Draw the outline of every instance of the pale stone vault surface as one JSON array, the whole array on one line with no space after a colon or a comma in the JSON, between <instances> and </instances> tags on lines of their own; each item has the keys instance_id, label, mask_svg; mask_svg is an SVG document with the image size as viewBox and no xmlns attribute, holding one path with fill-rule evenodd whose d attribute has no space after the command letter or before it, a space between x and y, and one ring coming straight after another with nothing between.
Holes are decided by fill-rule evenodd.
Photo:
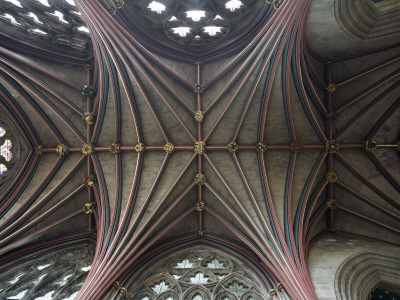
<instances>
[{"instance_id":1,"label":"pale stone vault surface","mask_svg":"<svg viewBox=\"0 0 400 300\"><path fill-rule=\"evenodd\" d=\"M0 283L1 295L26 299L161 299L165 300L240 299L364 299L373 287L399 292L398 273L389 262L397 265L400 242L400 112L400 54L398 24L400 4L390 0L380 2L288 0L172 1L74 0L52 1L0 0L0 126L10 132L15 154L0 179L0 273L8 279ZM72 253L51 274L34 261L30 270L22 268L32 259L58 261L52 257L68 252ZM357 15L364 22L353 28ZM368 22L374 12L378 22ZM364 33L369 25L372 34Z\"/></svg>"}]
</instances>

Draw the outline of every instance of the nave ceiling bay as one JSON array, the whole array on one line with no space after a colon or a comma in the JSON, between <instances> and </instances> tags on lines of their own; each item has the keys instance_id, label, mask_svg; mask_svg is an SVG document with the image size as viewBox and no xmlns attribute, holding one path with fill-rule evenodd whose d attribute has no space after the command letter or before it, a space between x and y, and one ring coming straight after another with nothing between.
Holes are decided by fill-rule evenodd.
<instances>
[{"instance_id":1,"label":"nave ceiling bay","mask_svg":"<svg viewBox=\"0 0 400 300\"><path fill-rule=\"evenodd\" d=\"M379 49L374 49L374 37L365 37L361 48L355 54L351 43L342 42L341 55L334 56L334 43L311 26L321 21L316 13L322 6L311 0L260 1L244 0L233 10L217 1L155 1L165 7L151 5L152 1L93 0L49 1L39 19L53 10L52 5L64 14L66 24L55 26L58 16L46 22L48 38L32 35L32 21L21 21L26 8L43 1L19 1L21 8L7 0L0 0L2 13L10 11L23 28L13 25L9 18L1 18L0 76L1 126L11 133L15 152L0 183L0 262L3 266L15 254L42 244L52 246L61 241L90 241L97 245L92 266L76 299L110 298L129 294L150 255L181 250L192 245L206 245L247 259L255 264L266 296L299 299L317 299L307 268L307 257L312 246L321 236L346 235L400 246L400 213L399 48L388 36L377 37ZM168 21L187 26L187 35L181 30L174 31ZM347 32L334 17L329 20L341 34ZM323 7L334 16L336 6ZM58 40L60 28L64 28L63 40ZM186 14L190 9L205 13Z\"/></svg>"}]
</instances>

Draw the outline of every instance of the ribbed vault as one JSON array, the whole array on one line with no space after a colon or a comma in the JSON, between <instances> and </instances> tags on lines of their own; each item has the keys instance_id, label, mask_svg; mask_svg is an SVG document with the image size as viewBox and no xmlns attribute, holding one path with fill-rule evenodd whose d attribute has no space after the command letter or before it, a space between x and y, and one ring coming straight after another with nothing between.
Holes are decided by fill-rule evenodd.
<instances>
[{"instance_id":1,"label":"ribbed vault","mask_svg":"<svg viewBox=\"0 0 400 300\"><path fill-rule=\"evenodd\" d=\"M216 49L194 54L183 50L176 51L135 30L123 1L74 0L89 31L94 54L85 61L53 52L23 51L12 43L0 47L0 102L24 137L27 161L18 174L1 186L0 263L13 258L15 252L39 247L45 239L47 246L91 240L96 242L96 251L91 269L76 299L92 299L122 297L134 286L145 262L163 252L200 244L242 255L258 267L269 296L298 299L317 299L307 268L307 257L311 246L320 237L327 234L349 234L399 246L399 176L399 60L399 47L389 47L371 54L326 62L310 52L306 42L304 27L311 0L291 1L266 1L259 26L250 36L220 44Z\"/></svg>"}]
</instances>

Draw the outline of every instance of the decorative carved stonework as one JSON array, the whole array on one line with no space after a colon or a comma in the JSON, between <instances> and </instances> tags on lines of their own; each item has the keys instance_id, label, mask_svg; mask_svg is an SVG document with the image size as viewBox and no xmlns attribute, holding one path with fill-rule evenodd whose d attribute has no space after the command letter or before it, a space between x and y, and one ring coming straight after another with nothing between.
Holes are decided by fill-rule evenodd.
<instances>
[{"instance_id":1,"label":"decorative carved stonework","mask_svg":"<svg viewBox=\"0 0 400 300\"><path fill-rule=\"evenodd\" d=\"M204 210L205 204L203 201L198 201L200 202L196 202L195 206L195 210L201 212Z\"/></svg>"},{"instance_id":2,"label":"decorative carved stonework","mask_svg":"<svg viewBox=\"0 0 400 300\"><path fill-rule=\"evenodd\" d=\"M45 147L43 145L39 145L35 147L35 152L36 154L41 156L42 154L43 156L43 151L41 150Z\"/></svg>"},{"instance_id":3,"label":"decorative carved stonework","mask_svg":"<svg viewBox=\"0 0 400 300\"><path fill-rule=\"evenodd\" d=\"M8 260L10 267L6 272L1 272L0 277L0 299L24 299L22 297L39 298L35 296L35 291L41 291L54 293L55 297L40 297L43 299L66 299L71 298L72 293L79 290L81 281L76 279L86 277L92 263L94 255L94 245L80 239L80 242L74 244L66 243L60 240L59 246L51 249L42 247L39 252L32 252L32 255L24 255L23 260L17 260L17 263L11 263L12 259ZM23 296L18 296L16 291L21 290L22 287L27 293ZM50 282L55 283L49 288ZM71 288L66 290L65 287ZM75 272L79 272L78 276Z\"/></svg>"},{"instance_id":4,"label":"decorative carved stonework","mask_svg":"<svg viewBox=\"0 0 400 300\"><path fill-rule=\"evenodd\" d=\"M265 143L261 142L259 142L256 146L257 151L261 153L265 152L267 149L267 145Z\"/></svg>"},{"instance_id":5,"label":"decorative carved stonework","mask_svg":"<svg viewBox=\"0 0 400 300\"><path fill-rule=\"evenodd\" d=\"M203 93L204 92L204 88L202 84L198 83L193 86L193 90L196 95L199 95Z\"/></svg>"},{"instance_id":6,"label":"decorative carved stonework","mask_svg":"<svg viewBox=\"0 0 400 300\"><path fill-rule=\"evenodd\" d=\"M81 151L84 155L88 156L94 153L94 147L92 145L88 143L83 143L81 147Z\"/></svg>"},{"instance_id":7,"label":"decorative carved stonework","mask_svg":"<svg viewBox=\"0 0 400 300\"><path fill-rule=\"evenodd\" d=\"M166 1L162 0L158 1L161 5L158 7L151 7L152 1L148 0L142 1L125 1L124 12L130 13L132 20L127 20L133 28L137 27L142 29L145 38L157 43L174 47L174 50L180 49L184 49L196 58L227 43L232 47L243 39L243 34L247 33L246 37L252 32L258 32L258 28L262 25L258 21L261 13L265 8L265 0L229 1L241 3L237 7L227 6L228 0L224 1L208 0L194 1L170 0ZM186 12L195 10L202 16L192 16ZM193 63L197 64L201 62L197 59L193 59ZM274 0L276 5L283 0ZM111 1L107 6L114 6Z\"/></svg>"},{"instance_id":8,"label":"decorative carved stonework","mask_svg":"<svg viewBox=\"0 0 400 300\"><path fill-rule=\"evenodd\" d=\"M83 212L86 214L92 214L94 212L95 206L95 202L91 202L89 203L85 203L85 205L83 207Z\"/></svg>"},{"instance_id":9,"label":"decorative carved stonework","mask_svg":"<svg viewBox=\"0 0 400 300\"><path fill-rule=\"evenodd\" d=\"M293 141L292 143L291 141L290 148L291 152L296 152L298 153L302 151L303 149L303 144L299 141Z\"/></svg>"},{"instance_id":10,"label":"decorative carved stonework","mask_svg":"<svg viewBox=\"0 0 400 300\"><path fill-rule=\"evenodd\" d=\"M276 289L270 289L268 293L271 298L277 297L277 294Z\"/></svg>"},{"instance_id":11,"label":"decorative carved stonework","mask_svg":"<svg viewBox=\"0 0 400 300\"><path fill-rule=\"evenodd\" d=\"M207 231L202 230L200 231L198 231L198 235L201 236L205 236L206 232Z\"/></svg>"},{"instance_id":12,"label":"decorative carved stonework","mask_svg":"<svg viewBox=\"0 0 400 300\"><path fill-rule=\"evenodd\" d=\"M127 289L123 287L121 287L119 291L119 295L122 297L125 297L127 294Z\"/></svg>"},{"instance_id":13,"label":"decorative carved stonework","mask_svg":"<svg viewBox=\"0 0 400 300\"><path fill-rule=\"evenodd\" d=\"M0 23L2 28L2 32L10 34L14 36L25 43L27 48L40 44L40 48L48 48L63 55L64 52L72 57L86 57L92 50L90 36L81 15L78 11L76 6L66 0L48 1L49 6L45 4L47 1L19 0L17 1L1 1L0 10ZM57 11L59 15L55 15Z\"/></svg>"},{"instance_id":14,"label":"decorative carved stonework","mask_svg":"<svg viewBox=\"0 0 400 300\"><path fill-rule=\"evenodd\" d=\"M111 15L115 15L116 13L116 9L117 11L116 7L112 6L109 6L107 10L108 10L108 11Z\"/></svg>"},{"instance_id":15,"label":"decorative carved stonework","mask_svg":"<svg viewBox=\"0 0 400 300\"><path fill-rule=\"evenodd\" d=\"M203 174L196 174L195 178L194 179L195 184L200 186L206 183L206 176Z\"/></svg>"},{"instance_id":16,"label":"decorative carved stonework","mask_svg":"<svg viewBox=\"0 0 400 300\"><path fill-rule=\"evenodd\" d=\"M266 3L271 4L274 6L274 9L278 9L282 4L284 0L266 0Z\"/></svg>"},{"instance_id":17,"label":"decorative carved stonework","mask_svg":"<svg viewBox=\"0 0 400 300\"><path fill-rule=\"evenodd\" d=\"M124 5L124 3L125 5L124 0L115 0L114 2L117 9L121 9Z\"/></svg>"},{"instance_id":18,"label":"decorative carved stonework","mask_svg":"<svg viewBox=\"0 0 400 300\"><path fill-rule=\"evenodd\" d=\"M82 95L87 96L85 97L90 97L94 95L95 92L94 91L90 85L84 85L81 90Z\"/></svg>"},{"instance_id":19,"label":"decorative carved stonework","mask_svg":"<svg viewBox=\"0 0 400 300\"><path fill-rule=\"evenodd\" d=\"M330 183L336 183L338 180L339 179L336 173L334 172L327 172L325 175L326 180Z\"/></svg>"},{"instance_id":20,"label":"decorative carved stonework","mask_svg":"<svg viewBox=\"0 0 400 300\"><path fill-rule=\"evenodd\" d=\"M329 154L333 154L338 152L339 150L339 143L334 140L327 140L325 143L325 151L329 153Z\"/></svg>"},{"instance_id":21,"label":"decorative carved stonework","mask_svg":"<svg viewBox=\"0 0 400 300\"><path fill-rule=\"evenodd\" d=\"M331 111L326 114L326 119L331 119L335 117L336 113L335 111Z\"/></svg>"},{"instance_id":22,"label":"decorative carved stonework","mask_svg":"<svg viewBox=\"0 0 400 300\"><path fill-rule=\"evenodd\" d=\"M63 156L68 154L68 147L64 144L59 144L56 148L56 152L60 155L58 156Z\"/></svg>"},{"instance_id":23,"label":"decorative carved stonework","mask_svg":"<svg viewBox=\"0 0 400 300\"><path fill-rule=\"evenodd\" d=\"M120 287L120 285L118 281L115 281L112 286L113 290L118 290Z\"/></svg>"},{"instance_id":24,"label":"decorative carved stonework","mask_svg":"<svg viewBox=\"0 0 400 300\"><path fill-rule=\"evenodd\" d=\"M203 121L204 117L203 112L201 111L195 111L194 117L197 122L199 123Z\"/></svg>"},{"instance_id":25,"label":"decorative carved stonework","mask_svg":"<svg viewBox=\"0 0 400 300\"><path fill-rule=\"evenodd\" d=\"M89 112L85 112L83 115L83 119L87 125L94 125L95 121L95 117Z\"/></svg>"},{"instance_id":26,"label":"decorative carved stonework","mask_svg":"<svg viewBox=\"0 0 400 300\"><path fill-rule=\"evenodd\" d=\"M376 149L377 147L377 143L375 141L371 140L363 140L365 141L361 141L361 142L363 145L362 149L365 151L370 152Z\"/></svg>"},{"instance_id":27,"label":"decorative carved stonework","mask_svg":"<svg viewBox=\"0 0 400 300\"><path fill-rule=\"evenodd\" d=\"M114 143L109 146L109 151L113 154L121 153L120 152L120 144L118 144Z\"/></svg>"},{"instance_id":28,"label":"decorative carved stonework","mask_svg":"<svg viewBox=\"0 0 400 300\"><path fill-rule=\"evenodd\" d=\"M194 146L194 151L196 154L201 155L205 153L206 149L206 144L202 141L198 141L200 142L196 142Z\"/></svg>"},{"instance_id":29,"label":"decorative carved stonework","mask_svg":"<svg viewBox=\"0 0 400 300\"><path fill-rule=\"evenodd\" d=\"M171 154L174 150L174 145L171 143L169 142L165 144L163 148L166 153Z\"/></svg>"},{"instance_id":30,"label":"decorative carved stonework","mask_svg":"<svg viewBox=\"0 0 400 300\"><path fill-rule=\"evenodd\" d=\"M236 152L239 148L237 143L236 142L232 142L227 145L227 149L228 149L230 153L235 154Z\"/></svg>"},{"instance_id":31,"label":"decorative carved stonework","mask_svg":"<svg viewBox=\"0 0 400 300\"><path fill-rule=\"evenodd\" d=\"M334 83L329 83L326 89L327 92L330 93L334 93L336 91L337 87Z\"/></svg>"},{"instance_id":32,"label":"decorative carved stonework","mask_svg":"<svg viewBox=\"0 0 400 300\"><path fill-rule=\"evenodd\" d=\"M138 153L143 153L145 151L145 147L143 143L138 143L135 147L135 151ZM165 152L166 151L165 149L165 145L164 148Z\"/></svg>"},{"instance_id":33,"label":"decorative carved stonework","mask_svg":"<svg viewBox=\"0 0 400 300\"><path fill-rule=\"evenodd\" d=\"M278 283L276 289L277 287L278 291L283 292L284 291L284 287L282 283Z\"/></svg>"},{"instance_id":34,"label":"decorative carved stonework","mask_svg":"<svg viewBox=\"0 0 400 300\"><path fill-rule=\"evenodd\" d=\"M93 175L88 175L90 176L85 176L83 184L88 188L93 186L93 185L96 181L96 177Z\"/></svg>"},{"instance_id":35,"label":"decorative carved stonework","mask_svg":"<svg viewBox=\"0 0 400 300\"><path fill-rule=\"evenodd\" d=\"M335 210L338 206L338 204L336 200L334 199L329 199L326 203L327 207L332 210Z\"/></svg>"}]
</instances>

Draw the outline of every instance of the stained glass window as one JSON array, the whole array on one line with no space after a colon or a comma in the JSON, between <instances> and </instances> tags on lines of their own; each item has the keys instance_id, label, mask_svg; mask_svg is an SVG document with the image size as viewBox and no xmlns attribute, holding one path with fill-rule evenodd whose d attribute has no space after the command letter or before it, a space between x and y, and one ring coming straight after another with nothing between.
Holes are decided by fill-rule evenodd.
<instances>
[{"instance_id":1,"label":"stained glass window","mask_svg":"<svg viewBox=\"0 0 400 300\"><path fill-rule=\"evenodd\" d=\"M11 160L13 156L11 152L12 144L11 140L7 139L4 143L0 148L0 152L3 157L4 157L6 161L10 161Z\"/></svg>"},{"instance_id":2,"label":"stained glass window","mask_svg":"<svg viewBox=\"0 0 400 300\"><path fill-rule=\"evenodd\" d=\"M6 131L3 127L0 126L0 137L3 137L5 135Z\"/></svg>"},{"instance_id":3,"label":"stained glass window","mask_svg":"<svg viewBox=\"0 0 400 300\"><path fill-rule=\"evenodd\" d=\"M142 295L137 299L144 300L174 300L178 299L197 300L209 299L230 300L246 300L267 299L267 295L263 293L252 279L242 268L238 263L225 254L195 246L195 249L179 251L175 256L156 264L145 274L143 278L137 280L144 282L135 287L127 299L132 300L136 300L135 295ZM149 295L149 290L153 292L152 296Z\"/></svg>"},{"instance_id":4,"label":"stained glass window","mask_svg":"<svg viewBox=\"0 0 400 300\"><path fill-rule=\"evenodd\" d=\"M214 268L212 269L219 268L224 268L224 267L223 263L219 262L219 260L218 259L214 259L209 263L207 265L208 268Z\"/></svg>"},{"instance_id":5,"label":"stained glass window","mask_svg":"<svg viewBox=\"0 0 400 300\"><path fill-rule=\"evenodd\" d=\"M237 295L239 295L245 292L246 290L246 288L241 284L240 284L236 281L234 281L233 284L230 285L228 289L228 290Z\"/></svg>"},{"instance_id":6,"label":"stained glass window","mask_svg":"<svg viewBox=\"0 0 400 300\"><path fill-rule=\"evenodd\" d=\"M51 264L46 264L44 265L43 265L36 267L40 270L42 270L48 267L49 266L51 266Z\"/></svg>"},{"instance_id":7,"label":"stained glass window","mask_svg":"<svg viewBox=\"0 0 400 300\"><path fill-rule=\"evenodd\" d=\"M8 283L12 284L16 283L19 279L19 278L23 276L23 274L21 273L17 275L16 275L14 279L8 282Z\"/></svg>"},{"instance_id":8,"label":"stained glass window","mask_svg":"<svg viewBox=\"0 0 400 300\"><path fill-rule=\"evenodd\" d=\"M200 294L196 294L192 299L193 300L203 300L203 298Z\"/></svg>"},{"instance_id":9,"label":"stained glass window","mask_svg":"<svg viewBox=\"0 0 400 300\"><path fill-rule=\"evenodd\" d=\"M194 277L191 277L190 279L191 283L202 284L207 283L209 278L204 276L205 275L201 272L197 272Z\"/></svg>"},{"instance_id":10,"label":"stained glass window","mask_svg":"<svg viewBox=\"0 0 400 300\"><path fill-rule=\"evenodd\" d=\"M55 297L52 297L52 296L54 292L55 291L51 291L49 292L44 295L40 297L35 298L34 300L51 300Z\"/></svg>"},{"instance_id":11,"label":"stained glass window","mask_svg":"<svg viewBox=\"0 0 400 300\"><path fill-rule=\"evenodd\" d=\"M94 255L94 248L89 244L84 243L83 245L69 247L42 255L36 256L31 260L15 265L16 271L13 267L6 271L0 273L0 299L56 300L72 300L76 298L79 289L88 272L80 270L88 265L93 259Z\"/></svg>"},{"instance_id":12,"label":"stained glass window","mask_svg":"<svg viewBox=\"0 0 400 300\"><path fill-rule=\"evenodd\" d=\"M29 290L25 290L21 292L14 296L16 299L19 299L25 296L25 295L28 291Z\"/></svg>"},{"instance_id":13,"label":"stained glass window","mask_svg":"<svg viewBox=\"0 0 400 300\"><path fill-rule=\"evenodd\" d=\"M7 170L7 168L4 164L0 164L0 174L4 174Z\"/></svg>"},{"instance_id":14,"label":"stained glass window","mask_svg":"<svg viewBox=\"0 0 400 300\"><path fill-rule=\"evenodd\" d=\"M71 300L75 299L75 298L79 292L78 290L77 292L76 292L72 294L70 295L72 296L68 296L70 297L63 299L66 300Z\"/></svg>"},{"instance_id":15,"label":"stained glass window","mask_svg":"<svg viewBox=\"0 0 400 300\"><path fill-rule=\"evenodd\" d=\"M91 269L91 265L84 267L81 268L81 270L86 272L90 270Z\"/></svg>"},{"instance_id":16,"label":"stained glass window","mask_svg":"<svg viewBox=\"0 0 400 300\"><path fill-rule=\"evenodd\" d=\"M193 263L190 262L189 259L184 259L182 262L178 263L177 262L176 268L191 268L193 267Z\"/></svg>"},{"instance_id":17,"label":"stained glass window","mask_svg":"<svg viewBox=\"0 0 400 300\"><path fill-rule=\"evenodd\" d=\"M169 285L165 283L167 282L163 281L162 281L158 284L157 284L152 288L155 293L158 294L162 293L163 292L168 290L169 289Z\"/></svg>"}]
</instances>

